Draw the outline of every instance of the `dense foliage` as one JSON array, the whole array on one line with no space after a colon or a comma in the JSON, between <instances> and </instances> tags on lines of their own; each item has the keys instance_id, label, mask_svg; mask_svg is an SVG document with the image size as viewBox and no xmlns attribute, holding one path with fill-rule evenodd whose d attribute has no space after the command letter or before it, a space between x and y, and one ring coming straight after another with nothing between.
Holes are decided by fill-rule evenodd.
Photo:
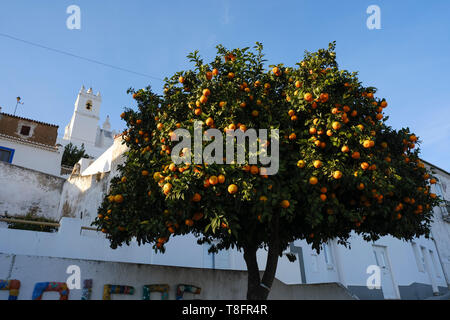
<instances>
[{"instance_id":1,"label":"dense foliage","mask_svg":"<svg viewBox=\"0 0 450 320\"><path fill-rule=\"evenodd\" d=\"M88 156L84 148L84 144L82 144L80 148L79 148L71 143L70 143L65 146L65 147L62 159L62 165L66 165L67 166L72 167L82 158L89 158L89 154Z\"/></svg>"},{"instance_id":2,"label":"dense foliage","mask_svg":"<svg viewBox=\"0 0 450 320\"><path fill-rule=\"evenodd\" d=\"M352 230L368 240L375 240L387 234L404 240L428 234L432 210L439 200L430 191L430 184L435 182L419 159L418 138L406 128L397 131L386 125L385 109L388 105L384 99L375 96L376 88L362 86L356 74L338 68L333 44L314 53L306 53L304 59L294 68L281 64L265 69L261 43L252 50L248 48L228 50L218 45L218 54L212 62L205 64L196 51L188 56L195 66L193 70L179 72L165 81L164 96L155 95L149 87L136 91L129 89L137 103L138 110L127 109L122 115L129 128L122 135L129 149L125 164L119 168L121 175L112 180L110 192L104 199L94 223L107 235L113 248L136 237L139 242L153 243L155 250L164 251L164 245L174 236L192 233L201 237L200 243L215 240L214 250L232 247L242 248L268 246L275 243L278 256L294 239L305 239L317 249L329 239L338 238L341 243L346 243ZM270 176L258 174L262 168L258 166L221 164L189 165L176 166L172 163L171 150L175 143L169 138L178 127L193 132L193 120L203 120L206 128L213 127L225 132L232 129L280 129L280 168L278 174Z\"/></svg>"}]
</instances>

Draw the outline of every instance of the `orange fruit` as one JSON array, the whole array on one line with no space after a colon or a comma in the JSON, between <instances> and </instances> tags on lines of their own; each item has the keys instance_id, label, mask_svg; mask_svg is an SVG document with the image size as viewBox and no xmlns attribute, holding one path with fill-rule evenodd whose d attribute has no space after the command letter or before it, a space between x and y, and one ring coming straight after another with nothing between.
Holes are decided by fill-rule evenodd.
<instances>
[{"instance_id":1,"label":"orange fruit","mask_svg":"<svg viewBox=\"0 0 450 320\"><path fill-rule=\"evenodd\" d=\"M309 182L311 185L314 185L318 183L318 179L317 178L313 176L314 177L310 177Z\"/></svg>"},{"instance_id":2,"label":"orange fruit","mask_svg":"<svg viewBox=\"0 0 450 320\"><path fill-rule=\"evenodd\" d=\"M195 193L192 199L193 202L199 202L201 199L202 198L200 194L199 193Z\"/></svg>"},{"instance_id":3,"label":"orange fruit","mask_svg":"<svg viewBox=\"0 0 450 320\"><path fill-rule=\"evenodd\" d=\"M182 83L184 83L185 79L183 76L180 76L179 78L179 82Z\"/></svg>"},{"instance_id":4,"label":"orange fruit","mask_svg":"<svg viewBox=\"0 0 450 320\"><path fill-rule=\"evenodd\" d=\"M119 195L114 196L114 201L117 203L122 203L124 200L123 196L119 194Z\"/></svg>"},{"instance_id":5,"label":"orange fruit","mask_svg":"<svg viewBox=\"0 0 450 320\"><path fill-rule=\"evenodd\" d=\"M199 103L205 104L207 102L208 98L206 96L202 95L199 100L201 102Z\"/></svg>"},{"instance_id":6,"label":"orange fruit","mask_svg":"<svg viewBox=\"0 0 450 320\"><path fill-rule=\"evenodd\" d=\"M149 172L146 170L144 170L141 172L142 176L148 176Z\"/></svg>"},{"instance_id":7,"label":"orange fruit","mask_svg":"<svg viewBox=\"0 0 450 320\"><path fill-rule=\"evenodd\" d=\"M349 152L349 150L350 150L348 146L343 146L341 149L341 151L345 153Z\"/></svg>"},{"instance_id":8,"label":"orange fruit","mask_svg":"<svg viewBox=\"0 0 450 320\"><path fill-rule=\"evenodd\" d=\"M124 183L128 180L127 179L125 176L121 178L121 182Z\"/></svg>"},{"instance_id":9,"label":"orange fruit","mask_svg":"<svg viewBox=\"0 0 450 320\"><path fill-rule=\"evenodd\" d=\"M327 188L326 187L322 187L320 190L321 193L326 193L327 192Z\"/></svg>"},{"instance_id":10,"label":"orange fruit","mask_svg":"<svg viewBox=\"0 0 450 320\"><path fill-rule=\"evenodd\" d=\"M335 122L332 123L332 128L335 130L339 130L341 128L341 124L340 123L335 121Z\"/></svg>"},{"instance_id":11,"label":"orange fruit","mask_svg":"<svg viewBox=\"0 0 450 320\"><path fill-rule=\"evenodd\" d=\"M357 115L357 111L355 110L353 110L350 115L353 117L356 117Z\"/></svg>"},{"instance_id":12,"label":"orange fruit","mask_svg":"<svg viewBox=\"0 0 450 320\"><path fill-rule=\"evenodd\" d=\"M252 165L250 168L250 169L251 174L255 174L254 175L259 173L259 169L256 165Z\"/></svg>"},{"instance_id":13,"label":"orange fruit","mask_svg":"<svg viewBox=\"0 0 450 320\"><path fill-rule=\"evenodd\" d=\"M316 160L313 162L313 166L316 168L320 168L322 166L322 162L320 160Z\"/></svg>"},{"instance_id":14,"label":"orange fruit","mask_svg":"<svg viewBox=\"0 0 450 320\"><path fill-rule=\"evenodd\" d=\"M194 113L196 114L194 115L198 115L197 116L201 114L202 112L203 111L199 108L197 108L198 109L195 109Z\"/></svg>"},{"instance_id":15,"label":"orange fruit","mask_svg":"<svg viewBox=\"0 0 450 320\"><path fill-rule=\"evenodd\" d=\"M295 140L296 139L296 135L297 134L293 133L289 135L289 140Z\"/></svg>"},{"instance_id":16,"label":"orange fruit","mask_svg":"<svg viewBox=\"0 0 450 320\"><path fill-rule=\"evenodd\" d=\"M208 180L211 185L216 185L218 183L218 179L217 176L211 176Z\"/></svg>"},{"instance_id":17,"label":"orange fruit","mask_svg":"<svg viewBox=\"0 0 450 320\"><path fill-rule=\"evenodd\" d=\"M302 168L305 166L305 161L303 160L299 160L297 163L297 167Z\"/></svg>"},{"instance_id":18,"label":"orange fruit","mask_svg":"<svg viewBox=\"0 0 450 320\"><path fill-rule=\"evenodd\" d=\"M437 180L435 178L431 178L433 179L430 179L430 184L436 184Z\"/></svg>"},{"instance_id":19,"label":"orange fruit","mask_svg":"<svg viewBox=\"0 0 450 320\"><path fill-rule=\"evenodd\" d=\"M364 148L370 148L371 144L371 140L365 140L363 143Z\"/></svg>"},{"instance_id":20,"label":"orange fruit","mask_svg":"<svg viewBox=\"0 0 450 320\"><path fill-rule=\"evenodd\" d=\"M234 194L237 193L238 189L237 185L233 184L232 184L228 186L228 191L230 194Z\"/></svg>"},{"instance_id":21,"label":"orange fruit","mask_svg":"<svg viewBox=\"0 0 450 320\"><path fill-rule=\"evenodd\" d=\"M333 173L333 177L334 179L338 179L342 178L342 174L343 175L341 171L334 171Z\"/></svg>"},{"instance_id":22,"label":"orange fruit","mask_svg":"<svg viewBox=\"0 0 450 320\"><path fill-rule=\"evenodd\" d=\"M219 75L218 74L218 69L214 68L216 69L213 69L212 74L215 76Z\"/></svg>"},{"instance_id":23,"label":"orange fruit","mask_svg":"<svg viewBox=\"0 0 450 320\"><path fill-rule=\"evenodd\" d=\"M303 84L299 81L296 81L295 83L295 87L300 88L302 85Z\"/></svg>"},{"instance_id":24,"label":"orange fruit","mask_svg":"<svg viewBox=\"0 0 450 320\"><path fill-rule=\"evenodd\" d=\"M328 93L321 93L319 98L320 100L320 102L324 103L328 101L329 97Z\"/></svg>"},{"instance_id":25,"label":"orange fruit","mask_svg":"<svg viewBox=\"0 0 450 320\"><path fill-rule=\"evenodd\" d=\"M291 110L288 111L288 115L291 116L293 116L295 113L295 111L291 109Z\"/></svg>"},{"instance_id":26,"label":"orange fruit","mask_svg":"<svg viewBox=\"0 0 450 320\"><path fill-rule=\"evenodd\" d=\"M158 123L157 125L157 129L160 130L162 130L164 126L162 123Z\"/></svg>"},{"instance_id":27,"label":"orange fruit","mask_svg":"<svg viewBox=\"0 0 450 320\"><path fill-rule=\"evenodd\" d=\"M383 100L380 105L383 109L384 108L387 107L388 103L387 102Z\"/></svg>"},{"instance_id":28,"label":"orange fruit","mask_svg":"<svg viewBox=\"0 0 450 320\"><path fill-rule=\"evenodd\" d=\"M210 117L208 118L207 118L205 122L207 126L212 126L214 124L214 120Z\"/></svg>"},{"instance_id":29,"label":"orange fruit","mask_svg":"<svg viewBox=\"0 0 450 320\"><path fill-rule=\"evenodd\" d=\"M309 133L312 134L316 134L317 133L317 129L313 127L312 126L309 130Z\"/></svg>"},{"instance_id":30,"label":"orange fruit","mask_svg":"<svg viewBox=\"0 0 450 320\"><path fill-rule=\"evenodd\" d=\"M369 168L369 164L367 162L363 162L362 164L361 162L361 167L364 171L365 170Z\"/></svg>"},{"instance_id":31,"label":"orange fruit","mask_svg":"<svg viewBox=\"0 0 450 320\"><path fill-rule=\"evenodd\" d=\"M286 209L287 208L291 205L290 204L288 200L282 200L280 204L282 208Z\"/></svg>"},{"instance_id":32,"label":"orange fruit","mask_svg":"<svg viewBox=\"0 0 450 320\"><path fill-rule=\"evenodd\" d=\"M366 186L362 183L360 183L357 185L357 189L359 190L363 190L365 187Z\"/></svg>"},{"instance_id":33,"label":"orange fruit","mask_svg":"<svg viewBox=\"0 0 450 320\"><path fill-rule=\"evenodd\" d=\"M233 72L229 72L228 74L228 78L231 79L233 79L235 75Z\"/></svg>"},{"instance_id":34,"label":"orange fruit","mask_svg":"<svg viewBox=\"0 0 450 320\"><path fill-rule=\"evenodd\" d=\"M169 194L172 188L172 185L170 183L166 183L165 185L164 183L163 190L164 194L167 195Z\"/></svg>"},{"instance_id":35,"label":"orange fruit","mask_svg":"<svg viewBox=\"0 0 450 320\"><path fill-rule=\"evenodd\" d=\"M207 72L206 73L206 78L209 80L211 80L213 76L213 73L209 71Z\"/></svg>"},{"instance_id":36,"label":"orange fruit","mask_svg":"<svg viewBox=\"0 0 450 320\"><path fill-rule=\"evenodd\" d=\"M276 76L280 76L281 75L281 71L278 67L274 67L272 70L272 71Z\"/></svg>"},{"instance_id":37,"label":"orange fruit","mask_svg":"<svg viewBox=\"0 0 450 320\"><path fill-rule=\"evenodd\" d=\"M194 221L191 219L186 219L185 222L186 225L190 227L194 225Z\"/></svg>"},{"instance_id":38,"label":"orange fruit","mask_svg":"<svg viewBox=\"0 0 450 320\"><path fill-rule=\"evenodd\" d=\"M203 95L203 96L208 97L211 93L210 89L207 88L202 91Z\"/></svg>"},{"instance_id":39,"label":"orange fruit","mask_svg":"<svg viewBox=\"0 0 450 320\"><path fill-rule=\"evenodd\" d=\"M320 198L322 201L326 201L327 197L325 194L321 194L320 197Z\"/></svg>"},{"instance_id":40,"label":"orange fruit","mask_svg":"<svg viewBox=\"0 0 450 320\"><path fill-rule=\"evenodd\" d=\"M222 184L223 183L225 182L225 176L222 174L218 176L218 182Z\"/></svg>"},{"instance_id":41,"label":"orange fruit","mask_svg":"<svg viewBox=\"0 0 450 320\"><path fill-rule=\"evenodd\" d=\"M306 93L304 96L304 101L305 99L308 103L309 102L313 101L313 97L311 93Z\"/></svg>"}]
</instances>

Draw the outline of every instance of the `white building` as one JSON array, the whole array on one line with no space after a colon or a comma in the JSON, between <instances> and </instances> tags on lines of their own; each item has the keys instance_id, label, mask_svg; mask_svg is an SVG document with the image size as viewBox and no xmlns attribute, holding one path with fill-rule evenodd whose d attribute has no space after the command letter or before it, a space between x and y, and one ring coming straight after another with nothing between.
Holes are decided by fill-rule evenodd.
<instances>
[{"instance_id":1,"label":"white building","mask_svg":"<svg viewBox=\"0 0 450 320\"><path fill-rule=\"evenodd\" d=\"M61 168L61 161L63 153L63 148L56 143L58 127L59 126L0 112L0 161L49 174L59 176Z\"/></svg>"},{"instance_id":2,"label":"white building","mask_svg":"<svg viewBox=\"0 0 450 320\"><path fill-rule=\"evenodd\" d=\"M111 126L109 122L109 115L106 119L101 128L98 124L101 117L99 117L102 100L100 93L94 94L92 88L85 90L85 86L82 86L78 94L75 104L74 112L69 124L65 127L64 136L58 139L59 143L64 146L71 143L79 148L83 145L88 155L93 158L97 158L105 152L113 143L113 139L115 132L111 131Z\"/></svg>"}]
</instances>

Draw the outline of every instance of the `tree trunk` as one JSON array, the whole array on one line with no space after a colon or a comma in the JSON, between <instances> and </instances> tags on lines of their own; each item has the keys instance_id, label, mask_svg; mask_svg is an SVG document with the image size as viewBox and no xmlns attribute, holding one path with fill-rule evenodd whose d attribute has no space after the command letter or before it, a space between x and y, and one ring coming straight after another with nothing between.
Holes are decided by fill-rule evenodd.
<instances>
[{"instance_id":1,"label":"tree trunk","mask_svg":"<svg viewBox=\"0 0 450 320\"><path fill-rule=\"evenodd\" d=\"M247 300L267 300L275 275L277 267L280 250L279 239L279 217L278 214L274 217L273 231L268 246L269 248L267 257L266 268L262 280L260 278L260 274L256 256L257 247L244 247L244 258L246 262L248 273L248 279Z\"/></svg>"}]
</instances>

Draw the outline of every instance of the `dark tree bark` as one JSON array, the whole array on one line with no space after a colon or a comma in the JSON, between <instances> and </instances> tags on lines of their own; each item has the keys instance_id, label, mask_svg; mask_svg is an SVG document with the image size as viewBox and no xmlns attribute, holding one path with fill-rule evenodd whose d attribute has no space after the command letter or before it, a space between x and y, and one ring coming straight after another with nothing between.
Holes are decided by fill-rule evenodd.
<instances>
[{"instance_id":1,"label":"dark tree bark","mask_svg":"<svg viewBox=\"0 0 450 320\"><path fill-rule=\"evenodd\" d=\"M273 231L268 246L269 247L266 265L262 280L260 278L260 274L256 256L258 246L248 246L244 248L244 258L246 262L248 273L248 283L247 300L267 300L276 272L280 252L279 235L279 217L277 213L274 217L273 226Z\"/></svg>"}]
</instances>

